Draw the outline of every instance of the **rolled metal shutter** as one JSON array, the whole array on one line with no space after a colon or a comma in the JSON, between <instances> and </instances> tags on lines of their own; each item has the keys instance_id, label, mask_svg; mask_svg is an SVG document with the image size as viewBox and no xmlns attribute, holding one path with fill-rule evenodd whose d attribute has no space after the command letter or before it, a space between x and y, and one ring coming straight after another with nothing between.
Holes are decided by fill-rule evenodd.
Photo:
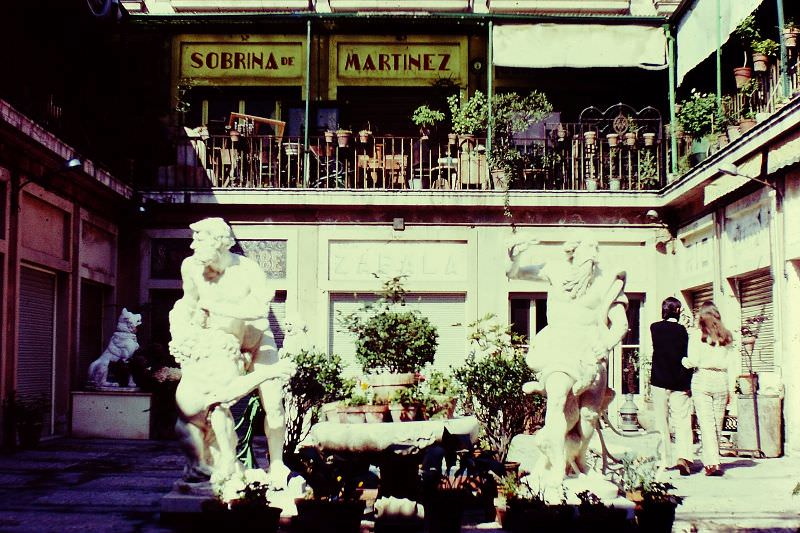
<instances>
[{"instance_id":1,"label":"rolled metal shutter","mask_svg":"<svg viewBox=\"0 0 800 533\"><path fill-rule=\"evenodd\" d=\"M757 334L756 344L753 349L752 360L753 371L759 373L775 371L774 344L775 340L774 329L773 297L773 286L774 282L770 271L766 270L749 277L739 279L739 294L741 309L741 326L745 325L748 318L760 315L764 317L764 322L748 326ZM742 369L748 369L748 356L742 352Z\"/></svg>"},{"instance_id":2,"label":"rolled metal shutter","mask_svg":"<svg viewBox=\"0 0 800 533\"><path fill-rule=\"evenodd\" d=\"M286 301L287 295L287 291L283 290L277 290L273 299L269 305L269 310L268 314L269 324L275 340L278 349L282 348L285 335Z\"/></svg>"},{"instance_id":3,"label":"rolled metal shutter","mask_svg":"<svg viewBox=\"0 0 800 533\"><path fill-rule=\"evenodd\" d=\"M466 346L465 309L465 294L459 294L406 294L406 304L408 308L418 310L437 328L438 344L433 367L447 373L451 366L460 366L466 358ZM375 295L346 293L344 294L332 294L329 319L329 353L334 353L342 357L343 362L347 364L346 371L348 375L361 374L361 369L355 359L354 337L351 333L341 330L338 322L339 312L345 315L359 310L364 303L374 303L376 299Z\"/></svg>"},{"instance_id":4,"label":"rolled metal shutter","mask_svg":"<svg viewBox=\"0 0 800 533\"><path fill-rule=\"evenodd\" d=\"M692 326L697 324L697 318L700 307L705 303L713 301L713 284L708 284L701 286L694 289L689 292L689 298L692 311L692 324L686 326Z\"/></svg>"},{"instance_id":5,"label":"rolled metal shutter","mask_svg":"<svg viewBox=\"0 0 800 533\"><path fill-rule=\"evenodd\" d=\"M55 323L54 323L56 299L56 275L52 273L22 266L20 273L17 372L16 390L20 398L44 398L50 407L45 416L43 434L52 434L52 415Z\"/></svg>"}]
</instances>

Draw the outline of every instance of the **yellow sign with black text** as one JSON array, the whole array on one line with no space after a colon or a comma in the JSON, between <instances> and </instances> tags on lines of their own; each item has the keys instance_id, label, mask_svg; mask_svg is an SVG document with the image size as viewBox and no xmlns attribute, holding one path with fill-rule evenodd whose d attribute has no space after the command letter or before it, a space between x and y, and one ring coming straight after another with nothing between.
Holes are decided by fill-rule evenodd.
<instances>
[{"instance_id":1,"label":"yellow sign with black text","mask_svg":"<svg viewBox=\"0 0 800 533\"><path fill-rule=\"evenodd\" d=\"M180 77L201 80L250 80L270 78L291 79L301 79L304 75L304 47L302 42L263 42L222 42L180 41L179 60Z\"/></svg>"}]
</instances>

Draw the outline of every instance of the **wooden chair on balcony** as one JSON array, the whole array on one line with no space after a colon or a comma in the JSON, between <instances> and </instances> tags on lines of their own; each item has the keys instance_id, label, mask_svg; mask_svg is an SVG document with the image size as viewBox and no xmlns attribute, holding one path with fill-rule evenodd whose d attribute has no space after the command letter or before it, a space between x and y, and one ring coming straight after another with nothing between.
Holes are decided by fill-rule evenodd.
<instances>
[{"instance_id":1,"label":"wooden chair on balcony","mask_svg":"<svg viewBox=\"0 0 800 533\"><path fill-rule=\"evenodd\" d=\"M261 139L252 145L257 148L257 154L251 154L258 168L253 170L258 174L261 186L279 186L279 167L280 149L287 122L268 118L231 111L228 122L228 126L231 130L237 122L247 121L253 124L252 136L270 135L264 131L265 126L271 128L274 143L265 139Z\"/></svg>"},{"instance_id":2,"label":"wooden chair on balcony","mask_svg":"<svg viewBox=\"0 0 800 533\"><path fill-rule=\"evenodd\" d=\"M391 186L394 187L407 188L406 171L408 163L408 156L399 154L391 154L385 156L383 166L385 179L390 180Z\"/></svg>"}]
</instances>

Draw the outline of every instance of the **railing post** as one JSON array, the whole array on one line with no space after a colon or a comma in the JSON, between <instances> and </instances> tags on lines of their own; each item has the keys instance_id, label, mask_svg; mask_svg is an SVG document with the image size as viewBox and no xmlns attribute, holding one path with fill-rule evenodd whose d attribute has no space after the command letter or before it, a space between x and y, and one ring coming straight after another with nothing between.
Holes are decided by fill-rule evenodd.
<instances>
[{"instance_id":1,"label":"railing post","mask_svg":"<svg viewBox=\"0 0 800 533\"><path fill-rule=\"evenodd\" d=\"M677 142L676 115L675 111L676 99L675 89L676 85L675 59L675 40L669 25L664 25L664 30L666 34L668 47L667 53L668 69L669 115L670 113L670 171L673 175L677 174L678 164Z\"/></svg>"},{"instance_id":2,"label":"railing post","mask_svg":"<svg viewBox=\"0 0 800 533\"><path fill-rule=\"evenodd\" d=\"M492 109L493 105L493 73L494 69L493 60L493 22L491 19L488 24L487 65L487 89L488 111L487 127L486 150L487 157L491 157L493 130L492 125L493 113Z\"/></svg>"},{"instance_id":3,"label":"railing post","mask_svg":"<svg viewBox=\"0 0 800 533\"><path fill-rule=\"evenodd\" d=\"M309 145L310 98L311 68L311 20L307 20L307 35L305 79L304 95L305 103L304 130L303 155L303 181L304 187L308 187L309 183L310 162Z\"/></svg>"},{"instance_id":4,"label":"railing post","mask_svg":"<svg viewBox=\"0 0 800 533\"><path fill-rule=\"evenodd\" d=\"M785 36L783 31L785 23L784 17L783 0L776 0L777 8L778 25L780 40L780 59L781 63L780 68L780 77L783 90L782 89L783 96L788 98L790 94L789 80L788 75L788 57Z\"/></svg>"}]
</instances>

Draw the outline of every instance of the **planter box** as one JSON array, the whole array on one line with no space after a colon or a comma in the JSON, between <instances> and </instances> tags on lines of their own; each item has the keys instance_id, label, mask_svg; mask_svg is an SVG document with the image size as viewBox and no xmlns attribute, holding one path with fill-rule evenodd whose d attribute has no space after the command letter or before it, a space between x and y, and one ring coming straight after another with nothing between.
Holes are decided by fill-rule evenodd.
<instances>
[{"instance_id":1,"label":"planter box","mask_svg":"<svg viewBox=\"0 0 800 533\"><path fill-rule=\"evenodd\" d=\"M152 398L151 393L133 392L94 392L72 391L72 402L71 433L72 437L91 438L134 439L150 439L150 433Z\"/></svg>"}]
</instances>

